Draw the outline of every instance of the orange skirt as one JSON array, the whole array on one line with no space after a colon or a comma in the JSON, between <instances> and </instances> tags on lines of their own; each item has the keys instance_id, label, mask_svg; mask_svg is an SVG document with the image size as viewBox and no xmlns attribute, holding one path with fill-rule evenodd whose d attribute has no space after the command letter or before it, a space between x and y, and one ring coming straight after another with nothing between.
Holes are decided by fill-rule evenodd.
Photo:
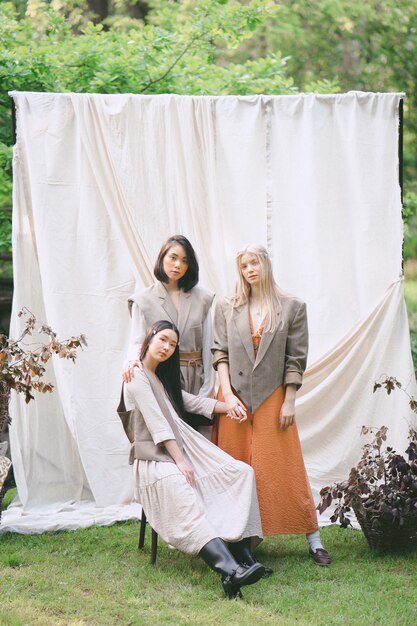
<instances>
[{"instance_id":1,"label":"orange skirt","mask_svg":"<svg viewBox=\"0 0 417 626\"><path fill-rule=\"evenodd\" d=\"M212 440L215 444L235 458L251 465L255 472L258 498L264 536L283 534L301 534L313 532L318 529L317 516L311 490L306 472L296 425L294 424L285 431L279 429L278 417L284 398L284 389L282 385L274 391L253 414L248 411L247 421L240 423L232 420L225 415L218 416L213 427ZM218 395L219 399L223 399L221 388Z\"/></svg>"}]
</instances>

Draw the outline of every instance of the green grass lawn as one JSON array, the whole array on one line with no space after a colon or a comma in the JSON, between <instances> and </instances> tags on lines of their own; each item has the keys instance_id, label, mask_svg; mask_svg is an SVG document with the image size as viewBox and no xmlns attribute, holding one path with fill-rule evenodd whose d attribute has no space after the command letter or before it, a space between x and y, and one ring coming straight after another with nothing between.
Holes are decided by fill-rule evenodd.
<instances>
[{"instance_id":1,"label":"green grass lawn","mask_svg":"<svg viewBox=\"0 0 417 626\"><path fill-rule=\"evenodd\" d=\"M326 546L333 553L334 563L328 568L319 568L308 557L304 537L279 537L266 539L257 552L258 557L276 570L274 576L243 590L244 599L232 601L225 599L217 576L197 557L192 558L168 548L161 540L156 567L149 564L149 530L143 551L137 551L138 523L133 521L116 524L110 527L94 527L84 530L27 536L15 534L0 534L0 624L10 626L173 625L207 626L300 625L407 625L417 623L417 551L403 555L380 556L370 552L361 532L334 527L324 528L322 532Z\"/></svg>"}]
</instances>

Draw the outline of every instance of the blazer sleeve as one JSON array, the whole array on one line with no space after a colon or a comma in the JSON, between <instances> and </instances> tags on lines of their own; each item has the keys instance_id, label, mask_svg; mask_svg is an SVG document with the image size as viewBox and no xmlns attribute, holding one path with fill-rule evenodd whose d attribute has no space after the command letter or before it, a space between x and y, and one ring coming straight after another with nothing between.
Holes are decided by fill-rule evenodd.
<instances>
[{"instance_id":1,"label":"blazer sleeve","mask_svg":"<svg viewBox=\"0 0 417 626\"><path fill-rule=\"evenodd\" d=\"M200 396L196 396L187 392L186 393L183 389L182 394L184 403L184 407L188 413L194 413L202 415L208 418L211 418L216 404L218 401L212 398L207 398Z\"/></svg>"},{"instance_id":2,"label":"blazer sleeve","mask_svg":"<svg viewBox=\"0 0 417 626\"><path fill-rule=\"evenodd\" d=\"M284 385L294 384L299 388L302 383L302 376L306 367L308 348L308 330L306 308L305 302L301 302L296 311L288 332L286 344L285 364L284 373Z\"/></svg>"},{"instance_id":3,"label":"blazer sleeve","mask_svg":"<svg viewBox=\"0 0 417 626\"><path fill-rule=\"evenodd\" d=\"M139 368L134 368L134 373L131 382L125 384L128 395L142 415L155 446L163 442L163 441L176 439L168 422L162 413L154 394L149 381L144 373L139 370Z\"/></svg>"},{"instance_id":4,"label":"blazer sleeve","mask_svg":"<svg viewBox=\"0 0 417 626\"><path fill-rule=\"evenodd\" d=\"M138 305L134 302L132 302L131 309L131 323L129 343L126 359L124 366L125 367L130 360L138 360L142 342L146 332L146 323L142 312Z\"/></svg>"},{"instance_id":5,"label":"blazer sleeve","mask_svg":"<svg viewBox=\"0 0 417 626\"><path fill-rule=\"evenodd\" d=\"M216 371L219 362L229 362L228 349L228 341L226 317L224 307L224 301L222 302L217 302L215 307L214 318L214 326L213 330L214 338L212 350L213 358L213 366Z\"/></svg>"},{"instance_id":6,"label":"blazer sleeve","mask_svg":"<svg viewBox=\"0 0 417 626\"><path fill-rule=\"evenodd\" d=\"M199 395L203 397L213 397L215 388L215 373L212 366L212 362L211 347L213 343L213 326L211 308L210 308L203 322L202 337L202 356L204 376L203 384L199 391Z\"/></svg>"}]
</instances>

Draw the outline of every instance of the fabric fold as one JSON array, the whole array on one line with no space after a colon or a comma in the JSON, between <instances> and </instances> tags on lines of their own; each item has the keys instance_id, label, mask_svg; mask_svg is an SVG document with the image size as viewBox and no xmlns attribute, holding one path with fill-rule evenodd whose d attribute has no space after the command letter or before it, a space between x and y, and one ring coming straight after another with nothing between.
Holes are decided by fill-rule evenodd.
<instances>
[{"instance_id":1,"label":"fabric fold","mask_svg":"<svg viewBox=\"0 0 417 626\"><path fill-rule=\"evenodd\" d=\"M409 426L416 425L416 417L409 408L409 397L400 390L396 390L388 397L384 390L373 393L374 382L384 377L395 376L409 395L416 397L417 391L411 356L406 310L403 294L403 281L401 280L390 286L377 306L366 316L333 348L307 370L298 396L296 413L305 461L315 499L318 503L320 489L330 483L348 478L350 469L359 461L361 448L368 440L360 435L362 426L388 426L388 443L402 454L407 446ZM329 518L326 511L322 519Z\"/></svg>"}]
</instances>

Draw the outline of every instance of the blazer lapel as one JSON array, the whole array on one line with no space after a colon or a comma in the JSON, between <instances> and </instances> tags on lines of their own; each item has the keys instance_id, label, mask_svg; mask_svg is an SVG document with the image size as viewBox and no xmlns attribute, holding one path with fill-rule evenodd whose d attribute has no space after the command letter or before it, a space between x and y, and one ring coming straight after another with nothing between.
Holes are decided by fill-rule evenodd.
<instances>
[{"instance_id":1,"label":"blazer lapel","mask_svg":"<svg viewBox=\"0 0 417 626\"><path fill-rule=\"evenodd\" d=\"M276 331L272 332L268 331L263 331L260 343L255 362L255 368L257 367L265 355L274 337Z\"/></svg>"},{"instance_id":2,"label":"blazer lapel","mask_svg":"<svg viewBox=\"0 0 417 626\"><path fill-rule=\"evenodd\" d=\"M190 292L184 292L182 289L180 292L179 304L178 319L178 328L180 336L180 342L185 327L187 322L191 307L192 298Z\"/></svg>"},{"instance_id":3,"label":"blazer lapel","mask_svg":"<svg viewBox=\"0 0 417 626\"><path fill-rule=\"evenodd\" d=\"M160 299L161 305L164 310L167 314L167 318L176 325L178 326L178 313L167 291L161 282L157 282L157 289L158 295Z\"/></svg>"},{"instance_id":4,"label":"blazer lapel","mask_svg":"<svg viewBox=\"0 0 417 626\"><path fill-rule=\"evenodd\" d=\"M248 309L248 305L246 303L240 307L233 310L233 316L234 322L239 334L241 341L245 348L252 363L256 362L255 361L255 356L250 329Z\"/></svg>"}]
</instances>

